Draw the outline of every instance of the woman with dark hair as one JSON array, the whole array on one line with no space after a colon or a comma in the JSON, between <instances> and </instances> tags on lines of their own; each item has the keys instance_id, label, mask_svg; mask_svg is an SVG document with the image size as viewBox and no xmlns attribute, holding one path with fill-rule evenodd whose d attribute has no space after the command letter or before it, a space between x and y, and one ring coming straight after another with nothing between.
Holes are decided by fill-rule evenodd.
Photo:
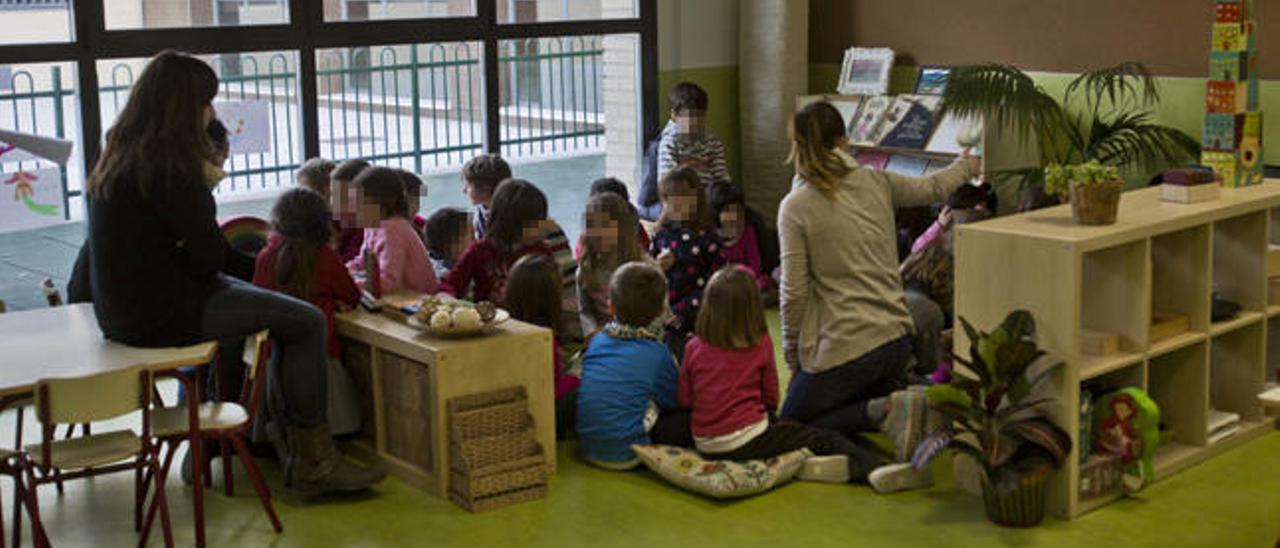
<instances>
[{"instance_id":1,"label":"woman with dark hair","mask_svg":"<svg viewBox=\"0 0 1280 548\"><path fill-rule=\"evenodd\" d=\"M87 181L90 283L97 320L107 338L134 346L157 347L193 344L201 341L245 336L269 328L278 356L268 374L284 395L284 409L277 415L287 432L288 454L284 458L286 484L305 496L367 488L383 478L381 472L352 465L342 458L333 445L326 418L325 316L315 307L295 298L263 290L218 273L225 261L226 243L215 221L215 207L206 168L218 158L206 129L215 116L212 102L218 90L218 79L208 64L188 55L167 50L154 57L137 80L114 126L108 132L103 152Z\"/></svg>"},{"instance_id":2,"label":"woman with dark hair","mask_svg":"<svg viewBox=\"0 0 1280 548\"><path fill-rule=\"evenodd\" d=\"M781 415L798 421L847 433L880 430L892 435L900 462L907 461L928 425L923 394L917 390L901 390L912 353L913 322L904 298L897 257L894 208L924 205L943 200L977 174L977 161L965 152L951 166L928 177L916 178L860 167L843 149L847 139L841 114L827 102L807 106L793 117L791 161L796 169L796 184L781 204L778 217L782 258L781 313L784 357L794 373Z\"/></svg>"}]
</instances>

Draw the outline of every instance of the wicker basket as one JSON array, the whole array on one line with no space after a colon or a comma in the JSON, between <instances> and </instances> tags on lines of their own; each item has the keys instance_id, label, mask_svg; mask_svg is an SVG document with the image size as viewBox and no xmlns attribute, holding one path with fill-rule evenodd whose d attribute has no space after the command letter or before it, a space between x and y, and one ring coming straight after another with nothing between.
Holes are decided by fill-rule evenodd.
<instances>
[{"instance_id":1,"label":"wicker basket","mask_svg":"<svg viewBox=\"0 0 1280 548\"><path fill-rule=\"evenodd\" d=\"M514 388L450 399L448 403L450 438L450 498L465 509L478 512L545 497L548 473L543 448L536 442L534 421L528 410L527 397L523 388Z\"/></svg>"}]
</instances>

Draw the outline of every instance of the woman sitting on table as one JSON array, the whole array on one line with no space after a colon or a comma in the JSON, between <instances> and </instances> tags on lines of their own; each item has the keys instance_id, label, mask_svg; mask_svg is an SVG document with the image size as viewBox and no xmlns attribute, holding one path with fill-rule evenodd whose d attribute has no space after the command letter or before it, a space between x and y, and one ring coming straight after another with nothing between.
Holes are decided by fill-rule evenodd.
<instances>
[{"instance_id":1,"label":"woman sitting on table","mask_svg":"<svg viewBox=\"0 0 1280 548\"><path fill-rule=\"evenodd\" d=\"M105 148L87 181L89 272L95 314L106 337L132 346L151 347L187 345L207 340L241 337L269 328L278 356L269 372L272 383L280 387L285 403L280 417L287 432L288 456L284 456L285 484L304 496L365 489L381 480L385 474L348 463L335 449L326 419L326 386L325 318L316 306L218 274L225 261L226 242L215 220L215 204L207 178L216 153L204 128L216 117L212 102L218 90L218 78L208 65L189 55L166 50L155 57L141 74L114 126L108 131Z\"/></svg>"},{"instance_id":2,"label":"woman sitting on table","mask_svg":"<svg viewBox=\"0 0 1280 548\"><path fill-rule=\"evenodd\" d=\"M793 117L791 162L795 164L796 184L780 205L778 220L781 241L781 316L784 357L794 373L781 414L785 418L846 433L881 430L893 437L899 461L907 461L926 427L923 391L903 389L912 348L913 322L904 298L897 258L894 208L925 205L942 200L977 174L976 160L965 153L946 169L928 177L914 178L858 166L843 149L848 141L839 111L822 101L805 107Z\"/></svg>"}]
</instances>

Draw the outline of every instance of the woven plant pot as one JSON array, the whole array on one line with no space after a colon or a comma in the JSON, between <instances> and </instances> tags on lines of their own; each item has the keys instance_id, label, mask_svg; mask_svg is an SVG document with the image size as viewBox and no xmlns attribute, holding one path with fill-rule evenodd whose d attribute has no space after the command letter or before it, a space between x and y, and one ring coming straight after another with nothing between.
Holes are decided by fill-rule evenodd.
<instances>
[{"instance_id":1,"label":"woven plant pot","mask_svg":"<svg viewBox=\"0 0 1280 548\"><path fill-rule=\"evenodd\" d=\"M1116 223L1119 201L1124 185L1123 181L1115 181L1085 185L1071 184L1070 191L1070 200L1074 219L1077 224L1084 225L1107 225Z\"/></svg>"},{"instance_id":2,"label":"woven plant pot","mask_svg":"<svg viewBox=\"0 0 1280 548\"><path fill-rule=\"evenodd\" d=\"M1044 519L1046 502L1046 489L1049 470L1045 469L1021 474L1016 481L993 483L986 474L982 474L982 492L987 516L990 521L998 525L1010 527L1030 527L1038 525Z\"/></svg>"}]
</instances>

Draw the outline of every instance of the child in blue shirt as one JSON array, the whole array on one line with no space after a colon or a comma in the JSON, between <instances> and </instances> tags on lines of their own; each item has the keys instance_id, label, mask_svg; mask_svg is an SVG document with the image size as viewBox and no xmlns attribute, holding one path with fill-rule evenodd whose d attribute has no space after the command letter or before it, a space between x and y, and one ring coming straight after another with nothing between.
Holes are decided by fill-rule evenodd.
<instances>
[{"instance_id":1,"label":"child in blue shirt","mask_svg":"<svg viewBox=\"0 0 1280 548\"><path fill-rule=\"evenodd\" d=\"M588 463L608 469L625 470L639 466L639 461L631 448L633 444L657 443L688 446L692 443L688 413L677 410L678 365L662 338L662 331L650 325L665 312L667 284L663 273L651 263L637 261L620 266L611 278L608 304L611 321L591 339L582 361L582 374L577 403L577 429L580 446Z\"/></svg>"}]
</instances>

